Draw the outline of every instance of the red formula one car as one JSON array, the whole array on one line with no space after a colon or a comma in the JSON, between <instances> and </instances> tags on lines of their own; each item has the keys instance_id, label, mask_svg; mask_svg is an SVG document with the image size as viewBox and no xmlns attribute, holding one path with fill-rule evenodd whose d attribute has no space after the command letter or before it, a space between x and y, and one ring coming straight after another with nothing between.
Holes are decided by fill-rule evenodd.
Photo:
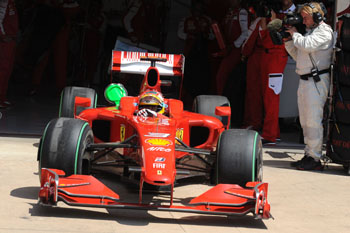
<instances>
[{"instance_id":1,"label":"red formula one car","mask_svg":"<svg viewBox=\"0 0 350 233\"><path fill-rule=\"evenodd\" d=\"M230 116L231 114L228 100L221 96L199 96L195 99L193 112L183 110L183 104L180 100L162 98L161 87L171 82L160 79L162 75L172 75L182 80L183 76L184 59L183 55L156 54L133 52L113 51L112 70L127 73L136 73L144 75L139 97L128 96L124 87L120 84L111 84L106 88L105 96L108 101L113 102L113 106L95 108L97 97L94 89L78 87L66 87L61 95L60 117L49 122L41 139L38 154L41 187L39 195L39 202L44 205L55 205L59 201L75 206L139 209L186 212L220 215L244 215L251 213L257 218L270 218L270 206L267 200L268 183L262 183L262 145L258 132L241 129L229 129ZM186 203L174 204L174 187L180 179L196 174L204 176L215 186ZM139 185L139 194L135 201L125 201L127 197L118 195L118 190L113 190L97 179L95 171L100 171L106 169L120 171L120 176L136 180ZM146 202L142 199L145 186L168 188L169 199L165 204Z\"/></svg>"}]
</instances>

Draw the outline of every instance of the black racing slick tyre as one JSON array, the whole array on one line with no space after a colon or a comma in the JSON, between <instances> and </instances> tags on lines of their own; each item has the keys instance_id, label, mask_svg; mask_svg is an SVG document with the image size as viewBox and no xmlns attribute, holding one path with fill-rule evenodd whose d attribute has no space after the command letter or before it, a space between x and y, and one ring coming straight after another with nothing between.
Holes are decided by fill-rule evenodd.
<instances>
[{"instance_id":1,"label":"black racing slick tyre","mask_svg":"<svg viewBox=\"0 0 350 233\"><path fill-rule=\"evenodd\" d=\"M74 118L74 111L75 97L85 97L90 99L91 103L90 107L77 107L76 114L77 115L79 115L83 110L87 109L96 108L97 99L97 95L95 90L91 88L70 86L64 88L61 94L60 106L59 111L59 117L65 117Z\"/></svg>"},{"instance_id":2,"label":"black racing slick tyre","mask_svg":"<svg viewBox=\"0 0 350 233\"><path fill-rule=\"evenodd\" d=\"M254 181L262 181L263 169L262 146L261 139L258 133L252 130L238 129L230 129L223 132L220 137L218 143L217 150L216 173L217 183L234 184L238 184L243 187L244 187L247 182Z\"/></svg>"},{"instance_id":3,"label":"black racing slick tyre","mask_svg":"<svg viewBox=\"0 0 350 233\"><path fill-rule=\"evenodd\" d=\"M226 96L210 95L200 95L195 98L195 99L193 103L193 111L204 115L212 116L218 119L225 125L227 125L228 119L228 117L224 117L215 115L215 108L218 106L230 106L230 103Z\"/></svg>"},{"instance_id":4,"label":"black racing slick tyre","mask_svg":"<svg viewBox=\"0 0 350 233\"><path fill-rule=\"evenodd\" d=\"M39 173L41 172L41 168L50 168L63 170L67 176L74 174L90 174L90 163L93 153L86 150L89 144L93 143L93 133L88 123L79 119L65 118L58 118L50 121L47 126L42 137L38 155L39 157Z\"/></svg>"}]
</instances>

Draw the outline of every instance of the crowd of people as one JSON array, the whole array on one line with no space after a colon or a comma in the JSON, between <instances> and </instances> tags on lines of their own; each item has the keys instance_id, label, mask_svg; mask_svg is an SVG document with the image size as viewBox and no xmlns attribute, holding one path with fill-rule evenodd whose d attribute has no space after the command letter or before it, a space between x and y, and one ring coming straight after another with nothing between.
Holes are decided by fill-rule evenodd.
<instances>
[{"instance_id":1,"label":"crowd of people","mask_svg":"<svg viewBox=\"0 0 350 233\"><path fill-rule=\"evenodd\" d=\"M240 100L245 98L244 110L232 106L232 115L239 114L243 115L242 122L238 122L238 126L244 128L250 128L260 132L263 144L275 144L280 137L279 120L279 97L282 90L283 74L289 54L296 62L296 72L300 77L298 92L298 106L305 145L305 156L299 161L291 164L301 170L322 170L320 159L322 154L323 134L323 127L322 123L324 106L328 95L331 57L335 40L332 29L326 22L327 7L317 2L303 2L298 9L292 0L273 1L281 4L272 5L268 10L268 5L251 7L248 2L231 0L227 11L220 24L221 36L216 31L216 38L221 51L217 54L222 57L218 66L214 72L205 71L205 69L215 69L214 65L206 65L201 68L209 77L197 76L198 80L192 79L192 84L187 80L187 88L192 91L192 98L197 94L211 93L221 95L228 95L224 91L224 87L230 84L230 92L234 91L234 86L240 86L240 76L244 75L245 85L245 92L240 96ZM208 18L198 6L194 5L194 12L180 24L179 30L182 38L187 39L186 44L190 44L193 51L196 47L195 40L206 38L206 44L211 38L210 30L198 30L203 22L207 25ZM300 14L301 21L299 25L285 25L286 29L282 29L283 21L289 13L293 15ZM187 52L189 59L201 60L212 63L207 49L203 54ZM195 87L202 81L208 79L212 81L214 89L209 88L204 91ZM271 34L277 30L285 30L283 38L277 38ZM190 62L187 73L191 76L198 71ZM237 69L246 59L246 72L238 73L243 69ZM300 24L304 25L304 31L300 29ZM236 81L227 82L228 78ZM187 47L185 51L192 51ZM186 37L181 34L185 33Z\"/></svg>"},{"instance_id":2,"label":"crowd of people","mask_svg":"<svg viewBox=\"0 0 350 233\"><path fill-rule=\"evenodd\" d=\"M194 97L201 94L225 95L231 100L232 116L232 126L253 129L260 132L264 144L275 144L280 137L279 120L279 97L282 90L283 74L289 54L296 62L296 72L301 78L298 91L298 104L300 119L306 145L304 158L293 165L302 170L321 169L320 159L323 136L322 119L324 105L329 91L329 74L330 56L334 40L331 27L325 23L325 10L318 2L306 3L302 1L282 0L269 1L231 0L217 2L213 0L192 0L189 6L189 14L179 21L177 31L178 38L184 41L183 53L186 58L183 93L182 98L185 108L190 108ZM99 54L113 49L117 36L124 36L134 43L145 43L164 50L167 29L164 23L169 15L169 1L134 0L120 2L119 8L106 14L102 0L79 1L71 0L54 0L20 1L16 10L15 0L0 0L0 108L6 108L11 105L6 96L8 82L15 65L29 78L28 94L33 96L37 92L48 65L52 64L57 94L70 82L80 85L91 85L97 70L107 70L108 66L101 61ZM276 30L275 25L283 21L287 13L301 13L302 23L306 28L306 33L298 31L294 26L287 26L286 32L290 34L279 43L271 35L271 31ZM114 20L119 22L113 29L106 23ZM298 10L295 4L303 4ZM103 54L106 60L111 58Z\"/></svg>"}]
</instances>

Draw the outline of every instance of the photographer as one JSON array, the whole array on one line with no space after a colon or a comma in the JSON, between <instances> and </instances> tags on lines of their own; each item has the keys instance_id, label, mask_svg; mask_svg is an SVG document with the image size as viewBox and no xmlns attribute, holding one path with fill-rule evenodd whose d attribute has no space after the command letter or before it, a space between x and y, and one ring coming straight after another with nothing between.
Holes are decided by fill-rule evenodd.
<instances>
[{"instance_id":1,"label":"photographer","mask_svg":"<svg viewBox=\"0 0 350 233\"><path fill-rule=\"evenodd\" d=\"M322 154L323 132L322 120L323 116L323 108L326 101L329 89L329 69L331 60L333 45L333 33L332 28L323 21L324 13L319 3L312 2L302 6L300 13L307 30L305 35L298 33L295 27L289 27L286 31L290 33L291 37L286 39L285 46L288 52L296 62L296 73L300 76L300 80L297 94L298 98L298 105L300 121L303 130L305 146L305 156L300 160L291 164L301 170L323 170L320 158Z\"/></svg>"}]
</instances>

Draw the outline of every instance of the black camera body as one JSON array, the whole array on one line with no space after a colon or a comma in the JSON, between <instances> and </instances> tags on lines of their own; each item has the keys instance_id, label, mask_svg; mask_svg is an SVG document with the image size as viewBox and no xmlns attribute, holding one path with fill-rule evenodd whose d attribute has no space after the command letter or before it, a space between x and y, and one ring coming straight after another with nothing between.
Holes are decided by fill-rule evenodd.
<instances>
[{"instance_id":1,"label":"black camera body","mask_svg":"<svg viewBox=\"0 0 350 233\"><path fill-rule=\"evenodd\" d=\"M291 12L287 13L283 21L282 27L278 30L270 30L270 35L272 40L274 44L279 45L283 44L283 39L292 36L286 31L288 27L294 26L300 34L305 34L306 30L306 28L304 24L303 23L303 19L299 12L302 7L306 5L312 8L312 9L316 7L311 3L306 3L304 4L298 5L296 12ZM326 19L318 12L317 13L313 13L313 19L316 24L320 23L321 21ZM327 14L327 10L325 6L322 2L319 2L322 11L323 11L325 17Z\"/></svg>"},{"instance_id":2,"label":"black camera body","mask_svg":"<svg viewBox=\"0 0 350 233\"><path fill-rule=\"evenodd\" d=\"M286 30L290 27L294 26L295 27L296 27L298 32L304 34L305 32L305 25L303 24L303 20L302 16L298 13L292 12L288 12L290 13L286 13L286 14L281 27L277 30L276 29L268 31L270 32L270 34L271 38L274 44L278 45L282 45L283 43L283 39L292 36Z\"/></svg>"}]
</instances>

